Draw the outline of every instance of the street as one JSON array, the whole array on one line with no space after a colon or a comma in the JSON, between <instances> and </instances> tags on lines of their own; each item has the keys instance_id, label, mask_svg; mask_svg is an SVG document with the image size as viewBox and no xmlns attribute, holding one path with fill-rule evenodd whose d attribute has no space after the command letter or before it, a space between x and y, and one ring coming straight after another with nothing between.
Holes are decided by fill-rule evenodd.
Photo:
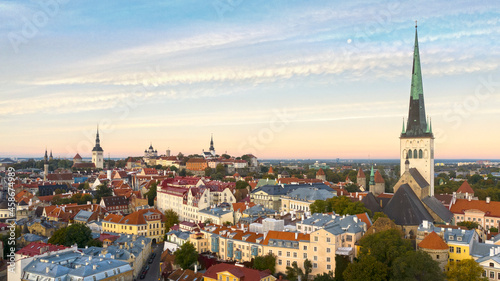
<instances>
[{"instance_id":1,"label":"street","mask_svg":"<svg viewBox=\"0 0 500 281\"><path fill-rule=\"evenodd\" d=\"M147 260L143 268L148 265L150 267L144 279L140 279L140 273L136 280L154 281L158 281L160 276L160 267L159 267L161 255L163 248L163 243L159 243L161 244L153 244L152 247L152 251L157 254L156 255L153 261L153 263L149 264Z\"/></svg>"}]
</instances>

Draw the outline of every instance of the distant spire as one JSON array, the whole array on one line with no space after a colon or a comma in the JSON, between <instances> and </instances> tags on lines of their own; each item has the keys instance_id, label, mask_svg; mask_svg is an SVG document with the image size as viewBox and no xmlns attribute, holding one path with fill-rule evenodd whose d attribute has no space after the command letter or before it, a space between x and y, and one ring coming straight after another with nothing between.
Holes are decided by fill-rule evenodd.
<instances>
[{"instance_id":1,"label":"distant spire","mask_svg":"<svg viewBox=\"0 0 500 281\"><path fill-rule=\"evenodd\" d=\"M103 151L103 150L100 146L99 131L98 124L97 126L97 130L96 137L95 146L92 151Z\"/></svg>"},{"instance_id":2,"label":"distant spire","mask_svg":"<svg viewBox=\"0 0 500 281\"><path fill-rule=\"evenodd\" d=\"M375 184L374 179L375 174L374 171L373 166L372 164L371 169L370 180L369 185L373 185Z\"/></svg>"},{"instance_id":3,"label":"distant spire","mask_svg":"<svg viewBox=\"0 0 500 281\"><path fill-rule=\"evenodd\" d=\"M406 132L405 128L404 117L403 117L402 132L402 134L405 134Z\"/></svg>"},{"instance_id":4,"label":"distant spire","mask_svg":"<svg viewBox=\"0 0 500 281\"><path fill-rule=\"evenodd\" d=\"M214 147L213 136L213 132L211 135L210 148L209 149L210 151L214 151L215 150Z\"/></svg>"}]
</instances>

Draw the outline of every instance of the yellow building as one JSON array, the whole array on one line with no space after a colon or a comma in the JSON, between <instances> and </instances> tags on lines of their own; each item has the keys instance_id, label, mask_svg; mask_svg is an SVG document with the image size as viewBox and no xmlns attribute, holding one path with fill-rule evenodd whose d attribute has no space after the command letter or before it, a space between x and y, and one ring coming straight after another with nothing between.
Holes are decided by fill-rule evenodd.
<instances>
[{"instance_id":1,"label":"yellow building","mask_svg":"<svg viewBox=\"0 0 500 281\"><path fill-rule=\"evenodd\" d=\"M109 232L121 234L128 234L144 236L152 239L153 243L156 243L162 241L165 234L165 217L159 210L152 208L148 209L142 209L126 216L111 214L104 218L102 225L102 230L105 232Z\"/></svg>"},{"instance_id":2,"label":"yellow building","mask_svg":"<svg viewBox=\"0 0 500 281\"><path fill-rule=\"evenodd\" d=\"M242 266L235 265L229 264L221 263L212 266L205 272L204 277L204 281L230 281L238 281L242 280L247 281L273 281L277 279L269 272L246 268Z\"/></svg>"}]
</instances>

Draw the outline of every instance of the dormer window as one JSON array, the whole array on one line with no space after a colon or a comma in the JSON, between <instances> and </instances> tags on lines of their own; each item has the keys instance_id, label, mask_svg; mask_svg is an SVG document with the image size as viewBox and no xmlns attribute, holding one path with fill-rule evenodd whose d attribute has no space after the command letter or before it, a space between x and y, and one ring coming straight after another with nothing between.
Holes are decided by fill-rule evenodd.
<instances>
[{"instance_id":1,"label":"dormer window","mask_svg":"<svg viewBox=\"0 0 500 281\"><path fill-rule=\"evenodd\" d=\"M454 239L453 235L450 235L449 238L449 240L453 240Z\"/></svg>"}]
</instances>

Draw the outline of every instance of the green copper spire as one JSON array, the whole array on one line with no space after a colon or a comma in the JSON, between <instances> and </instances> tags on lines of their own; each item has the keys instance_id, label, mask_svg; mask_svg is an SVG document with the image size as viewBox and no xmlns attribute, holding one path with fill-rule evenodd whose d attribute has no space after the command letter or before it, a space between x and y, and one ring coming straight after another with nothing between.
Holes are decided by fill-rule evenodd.
<instances>
[{"instance_id":1,"label":"green copper spire","mask_svg":"<svg viewBox=\"0 0 500 281\"><path fill-rule=\"evenodd\" d=\"M370 186L375 184L374 180L375 172L374 174L373 164L371 168L370 180L369 184Z\"/></svg>"},{"instance_id":2,"label":"green copper spire","mask_svg":"<svg viewBox=\"0 0 500 281\"><path fill-rule=\"evenodd\" d=\"M411 96L414 100L418 100L421 94L423 95L423 85L422 80L421 69L419 53L418 39L417 30L417 25L415 25L416 30L415 31L415 36L413 66L412 74L411 91Z\"/></svg>"},{"instance_id":3,"label":"green copper spire","mask_svg":"<svg viewBox=\"0 0 500 281\"><path fill-rule=\"evenodd\" d=\"M404 117L403 119L402 132L402 134L405 134L406 130L405 131Z\"/></svg>"},{"instance_id":4,"label":"green copper spire","mask_svg":"<svg viewBox=\"0 0 500 281\"><path fill-rule=\"evenodd\" d=\"M411 83L410 98L409 111L406 129L401 135L401 137L418 137L431 136L428 132L429 129L426 118L422 79L418 40L417 29L415 31L415 38L413 59L412 78Z\"/></svg>"}]
</instances>

